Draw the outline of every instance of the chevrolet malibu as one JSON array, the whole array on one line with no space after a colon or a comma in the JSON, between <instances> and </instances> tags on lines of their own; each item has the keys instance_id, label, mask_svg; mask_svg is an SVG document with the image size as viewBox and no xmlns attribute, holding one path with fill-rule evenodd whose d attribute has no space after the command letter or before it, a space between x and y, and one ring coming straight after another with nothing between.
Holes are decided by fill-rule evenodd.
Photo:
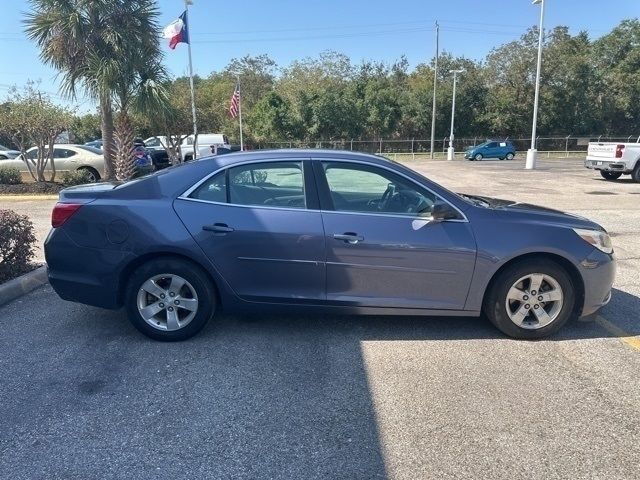
<instances>
[{"instance_id":1,"label":"chevrolet malibu","mask_svg":"<svg viewBox=\"0 0 640 480\"><path fill-rule=\"evenodd\" d=\"M364 314L485 316L506 335L517 338L541 338L559 330L571 317L591 315L609 301L616 268L610 238L602 227L586 219L545 208L503 200L453 193L406 167L383 158L350 152L309 150L282 150L232 154L208 158L171 168L128 182L85 185L63 190L52 214L52 227L44 246L50 283L63 299L111 309L125 308L134 327L156 340L183 340L197 333L217 312L316 311Z\"/></svg>"}]
</instances>

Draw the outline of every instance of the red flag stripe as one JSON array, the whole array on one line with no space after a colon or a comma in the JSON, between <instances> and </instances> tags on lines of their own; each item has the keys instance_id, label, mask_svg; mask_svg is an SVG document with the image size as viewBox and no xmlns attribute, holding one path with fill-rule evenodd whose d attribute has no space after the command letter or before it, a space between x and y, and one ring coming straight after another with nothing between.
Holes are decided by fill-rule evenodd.
<instances>
[{"instance_id":1,"label":"red flag stripe","mask_svg":"<svg viewBox=\"0 0 640 480\"><path fill-rule=\"evenodd\" d=\"M240 85L236 84L231 100L229 110L229 112L232 118L236 118L237 117L239 112L240 92L239 86Z\"/></svg>"}]
</instances>

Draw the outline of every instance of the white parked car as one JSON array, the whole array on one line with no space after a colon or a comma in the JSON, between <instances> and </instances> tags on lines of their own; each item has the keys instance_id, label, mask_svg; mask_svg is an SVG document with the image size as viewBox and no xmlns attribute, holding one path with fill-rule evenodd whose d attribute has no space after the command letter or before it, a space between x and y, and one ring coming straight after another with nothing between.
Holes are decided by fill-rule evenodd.
<instances>
[{"instance_id":1,"label":"white parked car","mask_svg":"<svg viewBox=\"0 0 640 480\"><path fill-rule=\"evenodd\" d=\"M96 148L84 145L60 144L54 145L54 155L53 155L56 171L62 173L68 171L86 171L93 181L99 181L104 174L104 160L102 151ZM28 174L29 171L25 162L22 158L22 155L18 155L15 159L0 159L0 167L16 167L24 174ZM33 147L26 151L27 158L36 159L38 147ZM49 163L46 168L47 173L51 171L51 166Z\"/></svg>"},{"instance_id":2,"label":"white parked car","mask_svg":"<svg viewBox=\"0 0 640 480\"><path fill-rule=\"evenodd\" d=\"M631 175L633 182L640 183L640 143L589 142L587 156L585 162L585 167L590 169L599 170L602 177L608 180L616 180L622 175Z\"/></svg>"}]
</instances>

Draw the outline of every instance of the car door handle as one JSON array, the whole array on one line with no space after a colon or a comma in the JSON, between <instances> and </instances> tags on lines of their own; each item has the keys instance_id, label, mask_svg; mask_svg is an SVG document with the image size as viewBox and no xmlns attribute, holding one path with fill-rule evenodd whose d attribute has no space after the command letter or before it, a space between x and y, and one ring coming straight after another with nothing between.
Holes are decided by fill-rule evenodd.
<instances>
[{"instance_id":1,"label":"car door handle","mask_svg":"<svg viewBox=\"0 0 640 480\"><path fill-rule=\"evenodd\" d=\"M203 230L218 233L229 233L234 231L234 228L230 227L226 224L222 223L216 223L212 225L206 225L202 227Z\"/></svg>"},{"instance_id":2,"label":"car door handle","mask_svg":"<svg viewBox=\"0 0 640 480\"><path fill-rule=\"evenodd\" d=\"M355 244L364 240L364 237L355 233L350 232L346 232L343 234L334 234L333 237L334 239L343 241L350 244Z\"/></svg>"}]
</instances>

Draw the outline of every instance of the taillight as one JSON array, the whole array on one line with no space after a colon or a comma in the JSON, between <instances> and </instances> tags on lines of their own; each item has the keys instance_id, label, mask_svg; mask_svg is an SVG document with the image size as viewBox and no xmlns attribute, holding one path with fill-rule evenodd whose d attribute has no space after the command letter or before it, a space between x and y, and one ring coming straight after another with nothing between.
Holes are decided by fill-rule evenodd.
<instances>
[{"instance_id":1,"label":"taillight","mask_svg":"<svg viewBox=\"0 0 640 480\"><path fill-rule=\"evenodd\" d=\"M615 158L622 158L623 154L623 149L624 151L625 146L621 144L620 144L616 146L616 151Z\"/></svg>"},{"instance_id":2,"label":"taillight","mask_svg":"<svg viewBox=\"0 0 640 480\"><path fill-rule=\"evenodd\" d=\"M57 228L64 224L83 204L71 203L63 203L57 202L52 212L51 223L53 228Z\"/></svg>"}]
</instances>

